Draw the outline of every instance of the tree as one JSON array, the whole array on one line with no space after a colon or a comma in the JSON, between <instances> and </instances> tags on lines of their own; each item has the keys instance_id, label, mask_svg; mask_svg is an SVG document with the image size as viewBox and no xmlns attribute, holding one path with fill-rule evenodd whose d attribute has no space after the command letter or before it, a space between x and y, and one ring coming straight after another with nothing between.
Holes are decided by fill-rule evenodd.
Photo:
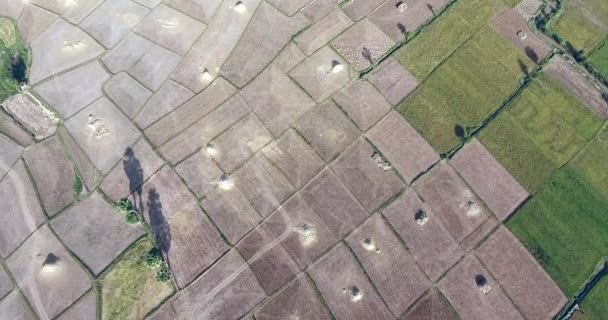
<instances>
[{"instance_id":1,"label":"tree","mask_svg":"<svg viewBox=\"0 0 608 320\"><path fill-rule=\"evenodd\" d=\"M155 269L161 267L163 263L163 258L161 252L158 248L151 248L153 249L149 250L144 260L146 265L149 269Z\"/></svg>"},{"instance_id":2,"label":"tree","mask_svg":"<svg viewBox=\"0 0 608 320\"><path fill-rule=\"evenodd\" d=\"M171 274L166 264L163 264L161 268L157 273L156 275L156 279L158 282L165 283L171 280Z\"/></svg>"}]
</instances>

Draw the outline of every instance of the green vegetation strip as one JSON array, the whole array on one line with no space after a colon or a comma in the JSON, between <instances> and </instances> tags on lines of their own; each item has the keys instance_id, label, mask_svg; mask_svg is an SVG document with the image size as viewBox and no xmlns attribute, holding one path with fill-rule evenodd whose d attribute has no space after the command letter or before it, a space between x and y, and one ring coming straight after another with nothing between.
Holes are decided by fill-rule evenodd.
<instances>
[{"instance_id":1,"label":"green vegetation strip","mask_svg":"<svg viewBox=\"0 0 608 320\"><path fill-rule=\"evenodd\" d=\"M20 85L27 81L27 67L30 61L30 57L29 50L24 42L19 36L15 25L10 19L6 18L0 17L0 102L4 101L8 97L18 92Z\"/></svg>"}]
</instances>

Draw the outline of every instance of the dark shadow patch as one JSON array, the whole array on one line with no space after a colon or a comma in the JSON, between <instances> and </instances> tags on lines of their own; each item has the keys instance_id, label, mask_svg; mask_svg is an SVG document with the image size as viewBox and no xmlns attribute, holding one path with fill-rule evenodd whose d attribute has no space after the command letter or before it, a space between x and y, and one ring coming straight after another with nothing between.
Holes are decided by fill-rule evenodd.
<instances>
[{"instance_id":1,"label":"dark shadow patch","mask_svg":"<svg viewBox=\"0 0 608 320\"><path fill-rule=\"evenodd\" d=\"M397 28L399 29L400 33L404 34L405 36L407 33L406 26L401 23L397 23Z\"/></svg>"},{"instance_id":2,"label":"dark shadow patch","mask_svg":"<svg viewBox=\"0 0 608 320\"><path fill-rule=\"evenodd\" d=\"M454 128L454 133L458 138L463 139L465 138L465 129L461 126L457 124Z\"/></svg>"},{"instance_id":3,"label":"dark shadow patch","mask_svg":"<svg viewBox=\"0 0 608 320\"><path fill-rule=\"evenodd\" d=\"M162 205L159 193L153 188L148 192L147 199L147 205L150 228L155 237L158 248L162 251L165 256L167 255L171 246L171 238L170 227L163 214L162 209Z\"/></svg>"},{"instance_id":4,"label":"dark shadow patch","mask_svg":"<svg viewBox=\"0 0 608 320\"><path fill-rule=\"evenodd\" d=\"M140 210L143 208L142 195L142 191L140 187L143 183L143 169L140 162L135 155L133 149L129 147L125 150L123 157L123 168L126 175L129 181L129 192L134 194L134 198L133 205L136 210Z\"/></svg>"},{"instance_id":5,"label":"dark shadow patch","mask_svg":"<svg viewBox=\"0 0 608 320\"><path fill-rule=\"evenodd\" d=\"M27 82L27 65L22 56L17 54L11 58L10 65L10 70L12 78L16 80L18 83L23 84Z\"/></svg>"},{"instance_id":6,"label":"dark shadow patch","mask_svg":"<svg viewBox=\"0 0 608 320\"><path fill-rule=\"evenodd\" d=\"M431 4L427 4L427 8L431 11L432 15L435 16L435 12L433 6Z\"/></svg>"},{"instance_id":7,"label":"dark shadow patch","mask_svg":"<svg viewBox=\"0 0 608 320\"><path fill-rule=\"evenodd\" d=\"M363 57L371 64L373 63L372 58L371 52L367 47L363 47L361 52Z\"/></svg>"},{"instance_id":8,"label":"dark shadow patch","mask_svg":"<svg viewBox=\"0 0 608 320\"><path fill-rule=\"evenodd\" d=\"M578 50L568 41L566 41L565 44L565 48L568 53L579 63L584 62L585 60L584 52L582 50Z\"/></svg>"},{"instance_id":9,"label":"dark shadow patch","mask_svg":"<svg viewBox=\"0 0 608 320\"><path fill-rule=\"evenodd\" d=\"M527 65L520 59L518 59L518 64L522 73L523 73L526 78L529 77L529 70Z\"/></svg>"},{"instance_id":10,"label":"dark shadow patch","mask_svg":"<svg viewBox=\"0 0 608 320\"><path fill-rule=\"evenodd\" d=\"M477 274L475 277L475 282L478 287L482 287L486 285L487 285L488 281L487 281L486 277L480 274Z\"/></svg>"},{"instance_id":11,"label":"dark shadow patch","mask_svg":"<svg viewBox=\"0 0 608 320\"><path fill-rule=\"evenodd\" d=\"M536 64L538 64L539 60L539 58L535 51L531 47L527 46L526 46L524 50L528 58L534 62Z\"/></svg>"}]
</instances>

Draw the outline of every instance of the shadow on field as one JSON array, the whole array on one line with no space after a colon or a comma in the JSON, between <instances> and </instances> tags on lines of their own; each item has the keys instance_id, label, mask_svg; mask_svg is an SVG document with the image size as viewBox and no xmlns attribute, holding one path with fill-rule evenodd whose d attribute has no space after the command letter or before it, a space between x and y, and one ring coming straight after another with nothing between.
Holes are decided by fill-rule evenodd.
<instances>
[{"instance_id":1,"label":"shadow on field","mask_svg":"<svg viewBox=\"0 0 608 320\"><path fill-rule=\"evenodd\" d=\"M529 78L529 70L526 64L520 59L518 59L518 63L521 71L527 79L528 76Z\"/></svg>"},{"instance_id":2,"label":"shadow on field","mask_svg":"<svg viewBox=\"0 0 608 320\"><path fill-rule=\"evenodd\" d=\"M168 254L171 244L171 237L169 225L163 215L162 208L162 204L160 200L160 196L156 189L152 189L148 192L147 199L147 204L150 227L157 241L158 246L165 256Z\"/></svg>"},{"instance_id":3,"label":"shadow on field","mask_svg":"<svg viewBox=\"0 0 608 320\"><path fill-rule=\"evenodd\" d=\"M433 6L431 4L427 4L427 8L431 11L432 15L435 16L435 12Z\"/></svg>"},{"instance_id":4,"label":"shadow on field","mask_svg":"<svg viewBox=\"0 0 608 320\"><path fill-rule=\"evenodd\" d=\"M465 130L462 126L458 125L455 125L454 129L454 133L458 138L463 139L465 138Z\"/></svg>"},{"instance_id":5,"label":"shadow on field","mask_svg":"<svg viewBox=\"0 0 608 320\"><path fill-rule=\"evenodd\" d=\"M135 155L133 150L129 146L125 151L123 158L123 168L125 173L129 180L129 192L134 194L134 201L133 205L135 209L139 211L143 208L142 195L142 191L140 187L143 183L143 170L141 166L140 162Z\"/></svg>"},{"instance_id":6,"label":"shadow on field","mask_svg":"<svg viewBox=\"0 0 608 320\"><path fill-rule=\"evenodd\" d=\"M539 60L539 58L535 51L530 47L528 46L526 46L524 50L527 56L536 64L538 64Z\"/></svg>"}]
</instances>

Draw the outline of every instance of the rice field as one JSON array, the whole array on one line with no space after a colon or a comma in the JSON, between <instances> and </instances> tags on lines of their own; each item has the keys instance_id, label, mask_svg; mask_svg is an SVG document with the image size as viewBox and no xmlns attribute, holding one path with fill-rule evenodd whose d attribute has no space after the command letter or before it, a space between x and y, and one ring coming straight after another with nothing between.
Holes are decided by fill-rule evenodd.
<instances>
[{"instance_id":1,"label":"rice field","mask_svg":"<svg viewBox=\"0 0 608 320\"><path fill-rule=\"evenodd\" d=\"M587 146L575 159L569 164L578 175L581 176L589 187L594 189L608 201L608 161L605 160L608 159L608 127L605 127Z\"/></svg>"},{"instance_id":2,"label":"rice field","mask_svg":"<svg viewBox=\"0 0 608 320\"><path fill-rule=\"evenodd\" d=\"M608 255L608 235L606 231L608 227L608 202L594 190L587 187L585 183L570 167L566 166L555 173L543 187L507 224L511 230L537 259L549 274L569 297L574 295L593 272L601 258Z\"/></svg>"},{"instance_id":3,"label":"rice field","mask_svg":"<svg viewBox=\"0 0 608 320\"><path fill-rule=\"evenodd\" d=\"M590 63L596 67L605 78L608 78L608 41L607 41L591 55L589 59Z\"/></svg>"},{"instance_id":4,"label":"rice field","mask_svg":"<svg viewBox=\"0 0 608 320\"><path fill-rule=\"evenodd\" d=\"M454 131L457 125L464 127L477 127L491 114L513 93L519 84L523 69L531 70L533 63L523 52L508 43L487 25L477 32L428 77L416 91L397 108L415 128L416 127L438 152L445 153L457 145L460 141Z\"/></svg>"},{"instance_id":5,"label":"rice field","mask_svg":"<svg viewBox=\"0 0 608 320\"><path fill-rule=\"evenodd\" d=\"M424 79L463 44L477 32L499 8L502 4L500 0L463 0L457 2L444 13L438 20L427 27L411 41L394 53L394 57L420 81Z\"/></svg>"},{"instance_id":6,"label":"rice field","mask_svg":"<svg viewBox=\"0 0 608 320\"><path fill-rule=\"evenodd\" d=\"M570 42L576 49L581 50L587 53L590 52L602 43L608 34L608 2L604 0L569 0L565 2L565 6L562 13L552 25L552 29L565 40Z\"/></svg>"},{"instance_id":7,"label":"rice field","mask_svg":"<svg viewBox=\"0 0 608 320\"><path fill-rule=\"evenodd\" d=\"M553 171L565 164L577 154L597 133L602 125L602 121L583 105L565 91L556 83L545 75L541 75L533 81L512 103L500 116L495 119L480 133L479 138L501 163L530 193L534 193L549 177Z\"/></svg>"},{"instance_id":8,"label":"rice field","mask_svg":"<svg viewBox=\"0 0 608 320\"><path fill-rule=\"evenodd\" d=\"M478 138L486 147L499 161L520 183L529 193L534 193L551 175L558 167L548 158L541 151L534 143L517 125L506 113L493 120L480 134Z\"/></svg>"},{"instance_id":9,"label":"rice field","mask_svg":"<svg viewBox=\"0 0 608 320\"><path fill-rule=\"evenodd\" d=\"M522 0L503 0L503 1L508 7L512 8L518 5L521 1Z\"/></svg>"},{"instance_id":10,"label":"rice field","mask_svg":"<svg viewBox=\"0 0 608 320\"><path fill-rule=\"evenodd\" d=\"M582 313L580 318L574 318L580 320L584 319L603 320L608 320L608 303L606 303L608 300L608 278L604 277L591 291L582 303L581 306Z\"/></svg>"}]
</instances>

